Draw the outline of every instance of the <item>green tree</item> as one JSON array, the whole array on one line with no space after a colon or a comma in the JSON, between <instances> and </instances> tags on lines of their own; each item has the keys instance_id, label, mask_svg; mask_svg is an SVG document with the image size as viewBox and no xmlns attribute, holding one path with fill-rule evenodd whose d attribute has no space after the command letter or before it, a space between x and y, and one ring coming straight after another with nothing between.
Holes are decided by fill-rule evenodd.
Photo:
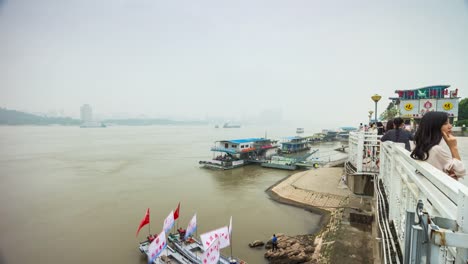
<instances>
[{"instance_id":1,"label":"green tree","mask_svg":"<svg viewBox=\"0 0 468 264\"><path fill-rule=\"evenodd\" d=\"M459 103L458 116L458 120L468 120L468 98L463 98Z\"/></svg>"},{"instance_id":2,"label":"green tree","mask_svg":"<svg viewBox=\"0 0 468 264\"><path fill-rule=\"evenodd\" d=\"M393 119L398 116L400 115L399 106L394 102L390 102L386 109L380 116L380 120L388 120Z\"/></svg>"}]
</instances>

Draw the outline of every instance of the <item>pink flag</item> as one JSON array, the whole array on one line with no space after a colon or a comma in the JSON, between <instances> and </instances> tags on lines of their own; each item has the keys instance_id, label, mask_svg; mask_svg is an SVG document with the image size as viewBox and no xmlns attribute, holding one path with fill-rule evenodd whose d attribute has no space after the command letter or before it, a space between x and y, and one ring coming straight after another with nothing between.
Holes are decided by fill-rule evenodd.
<instances>
[{"instance_id":1,"label":"pink flag","mask_svg":"<svg viewBox=\"0 0 468 264\"><path fill-rule=\"evenodd\" d=\"M166 235L166 234L164 230L158 235L158 237L152 241L148 248L148 253L147 251L148 259L148 263L153 263L153 262L161 253L166 247L167 246Z\"/></svg>"},{"instance_id":2,"label":"pink flag","mask_svg":"<svg viewBox=\"0 0 468 264\"><path fill-rule=\"evenodd\" d=\"M219 239L221 249L229 246L230 245L228 228L229 227L225 226L224 227L208 232L204 234L200 235L201 241L203 245L204 249L206 249L210 247L213 242L217 239Z\"/></svg>"},{"instance_id":3,"label":"pink flag","mask_svg":"<svg viewBox=\"0 0 468 264\"><path fill-rule=\"evenodd\" d=\"M164 222L163 229L166 233L169 233L170 229L173 227L174 223L174 214L172 210L169 215L167 217Z\"/></svg>"},{"instance_id":4,"label":"pink flag","mask_svg":"<svg viewBox=\"0 0 468 264\"><path fill-rule=\"evenodd\" d=\"M187 230L186 228L186 233L184 238L185 240L189 238L188 237L196 231L197 227L197 220L196 213L192 218L188 225Z\"/></svg>"},{"instance_id":5,"label":"pink flag","mask_svg":"<svg viewBox=\"0 0 468 264\"><path fill-rule=\"evenodd\" d=\"M220 258L220 243L219 239L215 239L209 248L208 248L203 252L202 259L202 263L205 264L217 264Z\"/></svg>"}]
</instances>

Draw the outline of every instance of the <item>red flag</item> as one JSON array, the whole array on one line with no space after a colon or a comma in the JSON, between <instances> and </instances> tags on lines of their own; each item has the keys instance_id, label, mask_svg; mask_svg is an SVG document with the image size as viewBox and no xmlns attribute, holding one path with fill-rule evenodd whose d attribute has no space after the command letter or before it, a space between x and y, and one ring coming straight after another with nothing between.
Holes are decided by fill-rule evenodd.
<instances>
[{"instance_id":1,"label":"red flag","mask_svg":"<svg viewBox=\"0 0 468 264\"><path fill-rule=\"evenodd\" d=\"M180 201L177 208L174 212L174 220L177 220L179 216L180 205Z\"/></svg>"},{"instance_id":2,"label":"red flag","mask_svg":"<svg viewBox=\"0 0 468 264\"><path fill-rule=\"evenodd\" d=\"M140 224L136 233L136 237L137 236L141 228L147 224L151 223L150 222L150 211L148 207L145 215Z\"/></svg>"}]
</instances>

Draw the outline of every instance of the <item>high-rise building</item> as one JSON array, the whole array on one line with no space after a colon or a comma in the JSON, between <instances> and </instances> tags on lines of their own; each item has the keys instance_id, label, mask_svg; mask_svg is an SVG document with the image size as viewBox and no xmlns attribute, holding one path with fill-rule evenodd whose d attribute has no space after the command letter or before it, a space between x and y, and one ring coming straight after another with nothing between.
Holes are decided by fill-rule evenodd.
<instances>
[{"instance_id":1,"label":"high-rise building","mask_svg":"<svg viewBox=\"0 0 468 264\"><path fill-rule=\"evenodd\" d=\"M93 121L92 114L92 109L90 105L88 104L83 104L85 105L81 106L81 119L83 123L88 123Z\"/></svg>"}]
</instances>

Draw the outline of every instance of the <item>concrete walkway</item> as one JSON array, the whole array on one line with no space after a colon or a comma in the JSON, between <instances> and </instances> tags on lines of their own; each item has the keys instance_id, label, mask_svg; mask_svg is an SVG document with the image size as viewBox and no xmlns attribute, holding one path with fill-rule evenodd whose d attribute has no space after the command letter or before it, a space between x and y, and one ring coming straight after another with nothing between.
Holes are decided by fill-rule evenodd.
<instances>
[{"instance_id":1,"label":"concrete walkway","mask_svg":"<svg viewBox=\"0 0 468 264\"><path fill-rule=\"evenodd\" d=\"M309 205L327 210L332 211L337 207L342 205L346 198L352 193L346 188L340 188L340 179L344 173L342 168L319 168L297 173L287 178L271 189L272 192L283 198L295 201L296 202Z\"/></svg>"}]
</instances>

